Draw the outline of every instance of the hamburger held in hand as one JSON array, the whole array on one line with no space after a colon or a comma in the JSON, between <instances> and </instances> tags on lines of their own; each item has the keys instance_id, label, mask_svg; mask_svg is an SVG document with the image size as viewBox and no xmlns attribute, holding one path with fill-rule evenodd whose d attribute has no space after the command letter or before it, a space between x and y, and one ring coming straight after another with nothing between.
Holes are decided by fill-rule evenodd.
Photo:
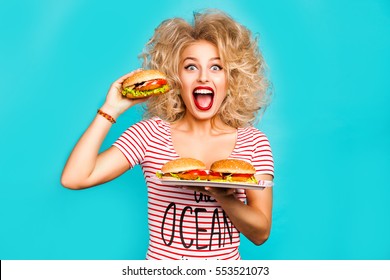
<instances>
[{"instance_id":1,"label":"hamburger held in hand","mask_svg":"<svg viewBox=\"0 0 390 280\"><path fill-rule=\"evenodd\" d=\"M169 85L168 85L166 76L161 72L157 70L140 70L127 78L123 81L122 86L122 95L130 99L143 98L153 95L163 94L169 91L170 89Z\"/></svg>"}]
</instances>

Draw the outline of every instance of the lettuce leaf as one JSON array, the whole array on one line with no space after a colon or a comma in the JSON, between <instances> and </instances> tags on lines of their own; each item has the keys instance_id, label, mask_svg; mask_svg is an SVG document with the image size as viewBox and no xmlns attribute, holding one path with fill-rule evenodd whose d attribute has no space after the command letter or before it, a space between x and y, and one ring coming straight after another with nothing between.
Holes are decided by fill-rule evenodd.
<instances>
[{"instance_id":1,"label":"lettuce leaf","mask_svg":"<svg viewBox=\"0 0 390 280\"><path fill-rule=\"evenodd\" d=\"M122 90L122 95L125 96L128 94L130 94L136 97L145 96L145 97L150 95L155 94L163 93L169 90L169 88L168 84L166 84L162 86L162 87L150 90L142 91L134 89L126 88Z\"/></svg>"},{"instance_id":2,"label":"lettuce leaf","mask_svg":"<svg viewBox=\"0 0 390 280\"><path fill-rule=\"evenodd\" d=\"M172 177L173 177L180 180L180 179L178 175L174 173L170 173Z\"/></svg>"}]
</instances>

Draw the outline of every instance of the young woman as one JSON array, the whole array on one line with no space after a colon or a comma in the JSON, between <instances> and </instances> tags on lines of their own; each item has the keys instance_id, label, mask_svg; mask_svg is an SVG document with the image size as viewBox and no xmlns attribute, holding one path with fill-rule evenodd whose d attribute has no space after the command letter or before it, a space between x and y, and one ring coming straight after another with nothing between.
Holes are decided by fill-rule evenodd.
<instances>
[{"instance_id":1,"label":"young woman","mask_svg":"<svg viewBox=\"0 0 390 280\"><path fill-rule=\"evenodd\" d=\"M208 168L214 161L227 158L243 159L255 166L257 179L273 180L273 158L267 137L252 125L258 111L266 105L267 80L264 75L264 62L257 45L249 30L219 10L195 14L192 25L182 19L176 18L162 22L147 45L143 55L145 68L158 69L167 74L172 90L166 94L143 99L129 100L120 94L122 82L134 72L120 78L112 84L101 110L105 115L98 114L74 148L63 171L62 184L70 189L82 189L98 185L115 178L138 164L142 167L148 191L148 216L150 239L146 259L239 259L240 232L258 246L266 241L270 233L272 212L272 188L257 190L202 187L180 188L166 185L155 179L155 175L166 161L181 157L191 157L203 161ZM109 149L99 154L99 150L112 124L106 116L116 119L135 104L146 101L146 119L130 126Z\"/></svg>"}]
</instances>

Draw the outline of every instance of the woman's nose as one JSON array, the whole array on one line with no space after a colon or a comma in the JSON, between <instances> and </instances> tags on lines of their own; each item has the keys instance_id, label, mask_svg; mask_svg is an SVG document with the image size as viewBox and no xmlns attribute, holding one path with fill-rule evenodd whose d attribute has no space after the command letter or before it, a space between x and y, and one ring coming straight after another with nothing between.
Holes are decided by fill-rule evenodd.
<instances>
[{"instance_id":1,"label":"woman's nose","mask_svg":"<svg viewBox=\"0 0 390 280\"><path fill-rule=\"evenodd\" d=\"M208 80L208 76L207 72L208 71L203 70L199 71L198 81L203 83L208 82L209 78Z\"/></svg>"}]
</instances>

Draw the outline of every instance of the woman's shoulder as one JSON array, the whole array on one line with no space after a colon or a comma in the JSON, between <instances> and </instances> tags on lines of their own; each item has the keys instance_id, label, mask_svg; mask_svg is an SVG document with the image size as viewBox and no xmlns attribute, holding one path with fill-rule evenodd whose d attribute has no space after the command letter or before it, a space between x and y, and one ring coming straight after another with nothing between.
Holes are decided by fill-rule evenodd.
<instances>
[{"instance_id":1,"label":"woman's shoulder","mask_svg":"<svg viewBox=\"0 0 390 280\"><path fill-rule=\"evenodd\" d=\"M266 134L264 132L257 128L253 126L249 126L245 127L239 128L243 134L251 135L255 137L266 137Z\"/></svg>"},{"instance_id":2,"label":"woman's shoulder","mask_svg":"<svg viewBox=\"0 0 390 280\"><path fill-rule=\"evenodd\" d=\"M264 132L257 128L253 126L249 126L247 127L239 129L242 131L239 134L239 139L247 145L252 145L253 147L270 146L270 144L269 140L267 136Z\"/></svg>"}]
</instances>

